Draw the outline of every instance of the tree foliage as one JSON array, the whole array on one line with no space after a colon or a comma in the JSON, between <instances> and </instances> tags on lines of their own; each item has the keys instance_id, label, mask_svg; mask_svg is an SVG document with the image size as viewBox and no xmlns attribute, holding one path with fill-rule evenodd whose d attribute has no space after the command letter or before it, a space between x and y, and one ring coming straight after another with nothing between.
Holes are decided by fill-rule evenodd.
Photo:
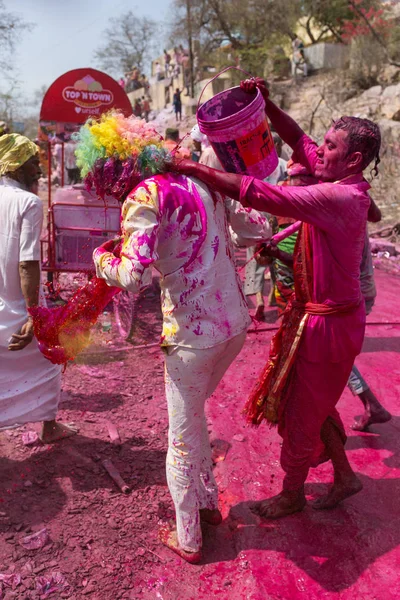
<instances>
[{"instance_id":1,"label":"tree foliage","mask_svg":"<svg viewBox=\"0 0 400 600\"><path fill-rule=\"evenodd\" d=\"M300 14L298 3L288 0L229 0L190 0L191 10L193 35L199 39L203 48L209 52L219 47L221 43L226 41L230 43L233 49L238 50L252 45L263 44L273 36L285 35L294 40L295 35L294 27ZM187 28L186 17L186 0L174 0L173 7L174 19L171 40L175 46L177 38L184 39Z\"/></svg>"},{"instance_id":2,"label":"tree foliage","mask_svg":"<svg viewBox=\"0 0 400 600\"><path fill-rule=\"evenodd\" d=\"M5 6L3 0L0 0L0 72L4 72L6 73L12 70L12 60L16 44L22 33L33 28L33 24L28 23L13 13L8 11Z\"/></svg>"},{"instance_id":3,"label":"tree foliage","mask_svg":"<svg viewBox=\"0 0 400 600\"><path fill-rule=\"evenodd\" d=\"M153 56L154 48L156 41L158 28L157 24L154 20L144 17L139 17L130 11L110 20L110 26L103 32L102 37L105 41L103 45L95 52L95 57L102 68L109 72L119 75L131 70L135 65L142 72L145 68L146 62L151 60Z\"/></svg>"},{"instance_id":4,"label":"tree foliage","mask_svg":"<svg viewBox=\"0 0 400 600\"><path fill-rule=\"evenodd\" d=\"M360 17L358 12L353 8L356 4L360 12L372 15L379 10L381 3L379 0L356 0L353 3L348 0L301 0L303 17L301 23L309 42L313 44L321 40L332 38L339 42L346 43L349 39L348 32L351 31L359 25Z\"/></svg>"},{"instance_id":5,"label":"tree foliage","mask_svg":"<svg viewBox=\"0 0 400 600\"><path fill-rule=\"evenodd\" d=\"M300 33L306 43L313 44L321 40L332 39L342 42L348 41L347 33L360 27L360 13L376 21L382 14L381 0L301 0L297 1L289 0L218 0L190 0L192 19L192 28L193 38L198 40L204 55L218 48L224 43L230 44L232 49L240 53L256 48L268 49L279 43L287 43L295 38L300 24ZM173 19L171 42L175 45L177 40L186 40L187 23L186 18L186 4L188 0L173 0Z\"/></svg>"},{"instance_id":6,"label":"tree foliage","mask_svg":"<svg viewBox=\"0 0 400 600\"><path fill-rule=\"evenodd\" d=\"M190 0L191 14L191 26L195 49L201 64L212 64L219 67L239 61L241 65L255 73L262 74L266 56L274 46L290 41L296 37L295 29L297 21L301 14L299 3L291 0L215 0ZM187 42L186 0L174 0L173 7L174 19L172 25L171 45L175 46L179 42Z\"/></svg>"}]
</instances>

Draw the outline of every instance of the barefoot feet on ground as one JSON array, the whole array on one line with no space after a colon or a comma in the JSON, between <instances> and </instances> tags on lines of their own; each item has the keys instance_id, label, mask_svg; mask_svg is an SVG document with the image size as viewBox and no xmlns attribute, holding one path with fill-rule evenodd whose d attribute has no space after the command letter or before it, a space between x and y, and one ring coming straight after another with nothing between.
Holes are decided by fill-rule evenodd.
<instances>
[{"instance_id":1,"label":"barefoot feet on ground","mask_svg":"<svg viewBox=\"0 0 400 600\"><path fill-rule=\"evenodd\" d=\"M327 495L323 496L315 501L312 506L317 510L328 509L332 509L345 499L361 491L363 486L360 480L355 476L350 479L339 482L333 484Z\"/></svg>"},{"instance_id":2,"label":"barefoot feet on ground","mask_svg":"<svg viewBox=\"0 0 400 600\"><path fill-rule=\"evenodd\" d=\"M40 440L44 443L51 443L62 440L77 434L79 430L77 427L72 424L63 424L59 422L53 421L45 421L42 426L42 430L39 436Z\"/></svg>"},{"instance_id":3,"label":"barefoot feet on ground","mask_svg":"<svg viewBox=\"0 0 400 600\"><path fill-rule=\"evenodd\" d=\"M382 407L381 409L377 410L370 410L366 409L363 415L358 419L356 419L354 423L351 427L354 430L359 431L363 431L367 430L370 425L388 422L393 417L390 413Z\"/></svg>"},{"instance_id":4,"label":"barefoot feet on ground","mask_svg":"<svg viewBox=\"0 0 400 600\"><path fill-rule=\"evenodd\" d=\"M282 492L279 494L266 500L254 503L251 509L253 512L264 518L273 519L277 519L303 510L306 505L306 499L303 492Z\"/></svg>"},{"instance_id":5,"label":"barefoot feet on ground","mask_svg":"<svg viewBox=\"0 0 400 600\"><path fill-rule=\"evenodd\" d=\"M217 509L209 509L205 508L199 510L200 516L200 520L209 524L217 526L221 524L222 520L222 516L221 512Z\"/></svg>"},{"instance_id":6,"label":"barefoot feet on ground","mask_svg":"<svg viewBox=\"0 0 400 600\"><path fill-rule=\"evenodd\" d=\"M265 320L264 305L258 305L255 313L254 318L255 320L261 322Z\"/></svg>"},{"instance_id":7,"label":"barefoot feet on ground","mask_svg":"<svg viewBox=\"0 0 400 600\"><path fill-rule=\"evenodd\" d=\"M169 524L165 523L159 528L158 535L159 538L162 543L182 558L188 562L192 564L196 564L200 562L202 557L201 549L196 552L190 552L185 550L180 547L177 537L177 533L176 529L172 528Z\"/></svg>"}]
</instances>

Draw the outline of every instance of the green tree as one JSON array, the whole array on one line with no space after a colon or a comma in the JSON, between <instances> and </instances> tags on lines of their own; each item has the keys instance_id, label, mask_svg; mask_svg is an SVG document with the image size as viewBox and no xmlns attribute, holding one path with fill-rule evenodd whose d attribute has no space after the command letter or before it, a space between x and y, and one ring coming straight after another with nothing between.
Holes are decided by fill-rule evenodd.
<instances>
[{"instance_id":1,"label":"green tree","mask_svg":"<svg viewBox=\"0 0 400 600\"><path fill-rule=\"evenodd\" d=\"M372 9L378 9L381 3L380 0L357 0L354 2L347 0L302 0L301 5L302 14L304 18L301 23L308 37L308 41L312 44L328 38L332 38L341 43L346 42L344 35L348 24L359 20L359 13L353 9L356 4L359 11L366 12Z\"/></svg>"},{"instance_id":2,"label":"green tree","mask_svg":"<svg viewBox=\"0 0 400 600\"><path fill-rule=\"evenodd\" d=\"M131 70L133 66L137 66L141 72L145 69L145 65L153 56L158 34L158 25L154 20L144 17L138 17L131 10L115 18L111 19L109 27L103 32L102 37L105 41L103 45L95 52L95 57L101 67L108 72L119 75Z\"/></svg>"},{"instance_id":3,"label":"green tree","mask_svg":"<svg viewBox=\"0 0 400 600\"><path fill-rule=\"evenodd\" d=\"M220 66L234 62L233 56L237 57L242 65L255 73L262 74L265 58L274 46L293 40L296 36L295 32L296 24L301 14L300 3L292 0L217 0L191 0L191 31L194 46L198 49L200 63ZM173 4L174 20L172 24L171 44L175 46L179 40L187 44L188 32L186 13L187 0L175 0ZM230 52L215 51L228 46Z\"/></svg>"}]
</instances>

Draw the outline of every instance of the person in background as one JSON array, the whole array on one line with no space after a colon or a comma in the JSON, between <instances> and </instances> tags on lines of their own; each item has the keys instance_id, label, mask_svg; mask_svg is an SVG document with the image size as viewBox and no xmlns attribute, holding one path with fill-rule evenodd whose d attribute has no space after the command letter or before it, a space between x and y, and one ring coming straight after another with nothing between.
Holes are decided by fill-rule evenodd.
<instances>
[{"instance_id":1,"label":"person in background","mask_svg":"<svg viewBox=\"0 0 400 600\"><path fill-rule=\"evenodd\" d=\"M292 75L295 81L297 76L297 71L300 70L305 78L308 74L308 66L304 52L304 44L297 36L292 43L292 58L291 62L292 70Z\"/></svg>"},{"instance_id":2,"label":"person in background","mask_svg":"<svg viewBox=\"0 0 400 600\"><path fill-rule=\"evenodd\" d=\"M40 240L43 218L43 206L41 201L31 190L36 190L41 173L37 146L27 138L18 134L8 134L0 137L0 354L0 430L32 422L43 421L42 430L39 437L46 444L74 435L77 428L56 421L61 388L61 368L51 363L42 355L34 338L33 325L28 309L45 302L41 289L40 256Z\"/></svg>"},{"instance_id":3,"label":"person in background","mask_svg":"<svg viewBox=\"0 0 400 600\"><path fill-rule=\"evenodd\" d=\"M256 296L256 309L254 317L257 321L263 321L265 318L264 305L264 293L265 275L267 267L267 262L254 257L257 250L257 246L247 248L246 253L245 285L244 288L246 296ZM286 169L286 161L280 157L282 150L282 139L275 133L273 133L273 139L275 148L278 155L278 165L271 175L266 178L265 181L274 185L285 180L287 176ZM269 298L269 306L275 306L274 288L275 276L270 264L269 263L271 282L271 290ZM266 213L263 214L268 218L271 216Z\"/></svg>"},{"instance_id":4,"label":"person in background","mask_svg":"<svg viewBox=\"0 0 400 600\"><path fill-rule=\"evenodd\" d=\"M174 69L174 77L178 77L180 73L180 69L182 58L182 54L179 48L175 47L174 50L174 60L175 64Z\"/></svg>"},{"instance_id":5,"label":"person in background","mask_svg":"<svg viewBox=\"0 0 400 600\"><path fill-rule=\"evenodd\" d=\"M125 85L126 85L125 79L124 77L120 77L119 81L118 82L121 88L124 89L125 89Z\"/></svg>"},{"instance_id":6,"label":"person in background","mask_svg":"<svg viewBox=\"0 0 400 600\"><path fill-rule=\"evenodd\" d=\"M145 74L143 72L140 77L140 83L141 87L143 87L145 91L145 93L148 97L149 91L149 83L147 78Z\"/></svg>"},{"instance_id":7,"label":"person in background","mask_svg":"<svg viewBox=\"0 0 400 600\"><path fill-rule=\"evenodd\" d=\"M390 420L392 416L383 406L376 397L354 363L348 383L348 386L354 396L358 396L364 407L364 412L362 416L353 423L352 429L358 431L366 431L370 425L375 424L384 423ZM364 298L367 316L372 310L376 296L376 289L374 277L374 270L368 232L367 230L366 233L360 276L361 290ZM373 221L376 222L380 220L380 218Z\"/></svg>"},{"instance_id":8,"label":"person in background","mask_svg":"<svg viewBox=\"0 0 400 600\"><path fill-rule=\"evenodd\" d=\"M191 136L193 147L192 154L191 158L197 162L199 162L201 158L204 151L211 147L207 136L200 131L198 124L196 124L192 129L190 133L190 138Z\"/></svg>"},{"instance_id":9,"label":"person in background","mask_svg":"<svg viewBox=\"0 0 400 600\"><path fill-rule=\"evenodd\" d=\"M149 117L150 111L151 110L149 100L144 96L142 96L142 112L147 123L149 121Z\"/></svg>"},{"instance_id":10,"label":"person in background","mask_svg":"<svg viewBox=\"0 0 400 600\"><path fill-rule=\"evenodd\" d=\"M179 88L176 88L175 93L174 93L172 102L177 122L182 120L182 107L181 96L181 92Z\"/></svg>"},{"instance_id":11,"label":"person in background","mask_svg":"<svg viewBox=\"0 0 400 600\"><path fill-rule=\"evenodd\" d=\"M69 140L64 146L64 155L65 167L67 171L68 177L68 183L71 185L77 184L80 180L80 174L78 169L76 163L75 151L76 145L73 141Z\"/></svg>"},{"instance_id":12,"label":"person in background","mask_svg":"<svg viewBox=\"0 0 400 600\"><path fill-rule=\"evenodd\" d=\"M164 48L164 64L165 78L168 78L170 73L170 66L171 60L171 56Z\"/></svg>"},{"instance_id":13,"label":"person in background","mask_svg":"<svg viewBox=\"0 0 400 600\"><path fill-rule=\"evenodd\" d=\"M133 91L140 89L141 85L139 78L140 74L139 68L135 67L132 69L131 82Z\"/></svg>"},{"instance_id":14,"label":"person in background","mask_svg":"<svg viewBox=\"0 0 400 600\"><path fill-rule=\"evenodd\" d=\"M190 149L180 146L179 147L180 140L180 136L179 129L173 128L167 128L165 132L164 146L166 147L168 151L173 153L177 158L190 158Z\"/></svg>"},{"instance_id":15,"label":"person in background","mask_svg":"<svg viewBox=\"0 0 400 600\"><path fill-rule=\"evenodd\" d=\"M190 95L189 89L190 83L190 60L189 53L188 51L183 49L182 45L180 46L182 53L182 55L181 62L183 74L184 86L186 89L185 95L188 96Z\"/></svg>"},{"instance_id":16,"label":"person in background","mask_svg":"<svg viewBox=\"0 0 400 600\"><path fill-rule=\"evenodd\" d=\"M136 117L141 118L142 114L142 106L140 100L141 99L136 99L134 105L133 112Z\"/></svg>"},{"instance_id":17,"label":"person in background","mask_svg":"<svg viewBox=\"0 0 400 600\"><path fill-rule=\"evenodd\" d=\"M156 80L159 81L162 79L162 69L160 63L157 61L155 64L155 70Z\"/></svg>"}]
</instances>

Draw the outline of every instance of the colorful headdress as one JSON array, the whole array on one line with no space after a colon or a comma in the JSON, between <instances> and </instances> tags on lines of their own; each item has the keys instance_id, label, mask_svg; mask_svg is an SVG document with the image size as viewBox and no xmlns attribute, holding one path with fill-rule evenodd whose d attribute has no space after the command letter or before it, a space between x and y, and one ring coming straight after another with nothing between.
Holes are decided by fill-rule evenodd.
<instances>
[{"instance_id":1,"label":"colorful headdress","mask_svg":"<svg viewBox=\"0 0 400 600\"><path fill-rule=\"evenodd\" d=\"M15 133L10 134L6 134L0 137L0 176L4 175L7 173L14 172L30 159L37 154L39 150L38 146L26 137Z\"/></svg>"},{"instance_id":2,"label":"colorful headdress","mask_svg":"<svg viewBox=\"0 0 400 600\"><path fill-rule=\"evenodd\" d=\"M124 117L120 112L112 111L102 115L98 120L90 119L73 137L78 142L76 150L77 163L89 191L93 186L99 196L111 195L119 200L124 200L127 194L141 181L147 177L166 171L166 164L172 157L163 145L161 136L152 125L136 117Z\"/></svg>"}]
</instances>

